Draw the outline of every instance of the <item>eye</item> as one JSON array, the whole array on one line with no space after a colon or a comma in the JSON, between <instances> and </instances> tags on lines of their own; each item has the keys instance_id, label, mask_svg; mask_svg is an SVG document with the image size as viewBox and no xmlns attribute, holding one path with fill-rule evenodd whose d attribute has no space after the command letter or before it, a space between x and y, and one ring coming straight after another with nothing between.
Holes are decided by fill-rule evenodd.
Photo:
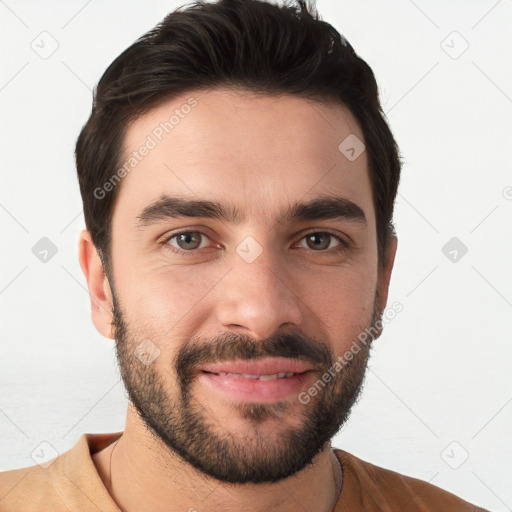
<instances>
[{"instance_id":1,"label":"eye","mask_svg":"<svg viewBox=\"0 0 512 512\"><path fill-rule=\"evenodd\" d=\"M186 231L177 233L165 238L162 242L172 251L181 253L194 251L205 247L205 245L201 243L202 238L208 239L207 235L200 231ZM173 240L176 244L174 246Z\"/></svg>"},{"instance_id":2,"label":"eye","mask_svg":"<svg viewBox=\"0 0 512 512\"><path fill-rule=\"evenodd\" d=\"M332 251L332 253L336 253L345 250L347 247L347 243L340 237L329 232L321 232L311 232L303 236L301 240L305 240L307 245L306 248L311 249L316 252L322 252L327 249L332 248L331 243L334 239L338 241L338 244L333 247L337 250Z\"/></svg>"},{"instance_id":3,"label":"eye","mask_svg":"<svg viewBox=\"0 0 512 512\"><path fill-rule=\"evenodd\" d=\"M175 233L164 238L161 243L168 249L175 253L189 255L195 254L195 251L208 247L207 241L211 239L202 231L194 230ZM342 238L327 231L315 231L304 235L300 240L305 242L307 246L302 248L310 249L313 252L326 252L329 254L335 254L344 251L348 248L348 244ZM332 246L332 241L338 241L337 245ZM328 252L327 249L334 249L334 250Z\"/></svg>"}]
</instances>

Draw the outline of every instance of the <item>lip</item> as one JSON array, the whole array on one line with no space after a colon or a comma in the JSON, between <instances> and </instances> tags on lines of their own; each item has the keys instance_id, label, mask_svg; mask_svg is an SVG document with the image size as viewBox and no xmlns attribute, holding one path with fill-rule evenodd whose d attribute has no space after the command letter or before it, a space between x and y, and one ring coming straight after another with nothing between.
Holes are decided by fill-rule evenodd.
<instances>
[{"instance_id":1,"label":"lip","mask_svg":"<svg viewBox=\"0 0 512 512\"><path fill-rule=\"evenodd\" d=\"M268 375L293 372L299 374L315 369L309 364L301 360L282 358L270 357L254 360L245 360L222 362L204 366L199 369L199 373L206 372L214 374L222 372L227 373L231 373L255 375Z\"/></svg>"},{"instance_id":2,"label":"lip","mask_svg":"<svg viewBox=\"0 0 512 512\"><path fill-rule=\"evenodd\" d=\"M225 399L237 401L257 403L272 403L292 397L298 399L299 393L308 387L316 372L307 371L302 373L298 373L291 377L280 378L265 381L241 378L235 378L228 375L218 375L214 373L199 372L198 381L208 389L218 395Z\"/></svg>"}]
</instances>

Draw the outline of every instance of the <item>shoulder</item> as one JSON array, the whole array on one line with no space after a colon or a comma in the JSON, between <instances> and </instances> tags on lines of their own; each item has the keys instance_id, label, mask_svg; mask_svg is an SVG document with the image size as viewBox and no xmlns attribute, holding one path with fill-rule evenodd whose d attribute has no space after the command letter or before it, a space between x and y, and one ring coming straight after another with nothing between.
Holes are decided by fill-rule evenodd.
<instances>
[{"instance_id":1,"label":"shoulder","mask_svg":"<svg viewBox=\"0 0 512 512\"><path fill-rule=\"evenodd\" d=\"M28 511L37 510L41 511L45 509L49 510L59 508L64 511L67 508L65 502L63 502L53 485L53 471L49 465L46 469L38 465L33 466L7 471L0 473L0 508L3 512ZM53 464L56 459L49 461Z\"/></svg>"},{"instance_id":2,"label":"shoulder","mask_svg":"<svg viewBox=\"0 0 512 512\"><path fill-rule=\"evenodd\" d=\"M121 432L110 434L83 434L72 448L58 456L43 463L18 469L0 472L0 512L62 512L68 510L75 512L82 512L94 510L101 510L105 512L119 511L117 507L105 488L92 459L91 454L102 448L120 436Z\"/></svg>"},{"instance_id":3,"label":"shoulder","mask_svg":"<svg viewBox=\"0 0 512 512\"><path fill-rule=\"evenodd\" d=\"M401 510L405 512L436 512L443 510L454 512L487 512L482 508L478 507L441 488L422 480L404 475L397 472L374 465L340 449L333 449L343 468L343 484L339 502L339 506L347 504L349 508L358 507L363 510L373 511ZM345 510L344 506L336 509L336 512Z\"/></svg>"}]
</instances>

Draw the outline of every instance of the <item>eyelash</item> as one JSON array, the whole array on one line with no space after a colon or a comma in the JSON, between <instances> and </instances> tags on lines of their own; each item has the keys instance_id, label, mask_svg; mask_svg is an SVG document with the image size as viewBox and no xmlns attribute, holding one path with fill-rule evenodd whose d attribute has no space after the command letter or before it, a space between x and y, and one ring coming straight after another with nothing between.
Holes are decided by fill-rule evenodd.
<instances>
[{"instance_id":1,"label":"eyelash","mask_svg":"<svg viewBox=\"0 0 512 512\"><path fill-rule=\"evenodd\" d=\"M341 243L330 251L325 250L315 251L307 248L308 252L315 253L333 255L337 255L348 250L349 244L340 237L328 231L320 231L312 231L305 234L299 239L302 240L308 236L315 234L329 235ZM179 235L193 233L199 234L209 239L207 234L200 230L185 230L165 237L161 242L167 249L174 253L182 255L193 256L197 254L198 249L188 250L178 249L168 244L168 242Z\"/></svg>"}]
</instances>

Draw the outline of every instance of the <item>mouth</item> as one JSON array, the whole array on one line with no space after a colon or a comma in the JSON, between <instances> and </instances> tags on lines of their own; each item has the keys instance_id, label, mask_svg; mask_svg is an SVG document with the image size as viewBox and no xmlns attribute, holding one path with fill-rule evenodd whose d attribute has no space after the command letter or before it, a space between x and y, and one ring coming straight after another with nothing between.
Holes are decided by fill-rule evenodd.
<instances>
[{"instance_id":1,"label":"mouth","mask_svg":"<svg viewBox=\"0 0 512 512\"><path fill-rule=\"evenodd\" d=\"M295 374L300 374L313 370L312 365L300 360L284 358L269 357L265 358L249 360L239 360L217 363L204 366L200 369L202 372L226 376L228 374L234 378L244 378L258 380L270 380L278 378L287 378L291 377Z\"/></svg>"},{"instance_id":2,"label":"mouth","mask_svg":"<svg viewBox=\"0 0 512 512\"><path fill-rule=\"evenodd\" d=\"M317 370L303 361L281 358L264 358L266 359L237 361L212 364L201 368L198 373L199 379L209 390L221 395L224 399L229 398L236 401L270 403L299 395L311 379L311 375Z\"/></svg>"},{"instance_id":3,"label":"mouth","mask_svg":"<svg viewBox=\"0 0 512 512\"><path fill-rule=\"evenodd\" d=\"M282 372L271 374L249 374L245 373L225 372L210 372L202 370L203 373L236 379L244 379L266 381L274 380L278 379L289 378L306 373L311 370L303 372Z\"/></svg>"}]
</instances>

